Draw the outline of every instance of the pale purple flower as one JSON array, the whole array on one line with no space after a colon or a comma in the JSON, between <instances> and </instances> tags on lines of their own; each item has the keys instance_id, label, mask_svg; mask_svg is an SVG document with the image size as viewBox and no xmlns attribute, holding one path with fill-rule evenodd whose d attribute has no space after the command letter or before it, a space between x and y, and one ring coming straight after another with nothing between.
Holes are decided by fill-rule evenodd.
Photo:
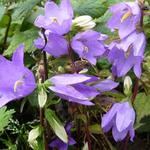
<instances>
[{"instance_id":1,"label":"pale purple flower","mask_svg":"<svg viewBox=\"0 0 150 150\"><path fill-rule=\"evenodd\" d=\"M40 37L35 40L34 43L35 47L37 47L39 49L45 48L43 50L50 54L51 55L55 57L59 57L68 53L68 44L67 40L62 36L54 33L49 32L51 33L49 33L46 35L47 39L47 42L45 46L45 41L44 37Z\"/></svg>"},{"instance_id":2,"label":"pale purple flower","mask_svg":"<svg viewBox=\"0 0 150 150\"><path fill-rule=\"evenodd\" d=\"M118 41L114 42L114 45L120 49L121 49L126 52L132 47L133 51L133 55L136 56L143 56L146 45L146 38L144 33L142 32L138 33L136 30L134 31L120 41Z\"/></svg>"},{"instance_id":3,"label":"pale purple flower","mask_svg":"<svg viewBox=\"0 0 150 150\"><path fill-rule=\"evenodd\" d=\"M12 61L10 61L6 59L2 56L0 56L0 95L0 107L4 106L6 104L11 101L18 99L19 99L28 95L33 92L33 91L36 87L35 79L33 73L27 68L24 65L23 58L24 60L24 46L21 44L16 50L13 55L12 57Z\"/></svg>"},{"instance_id":4,"label":"pale purple flower","mask_svg":"<svg viewBox=\"0 0 150 150\"><path fill-rule=\"evenodd\" d=\"M71 137L71 133L70 129L72 128L72 124L70 123L68 123L65 127L66 131L68 135L68 143L64 143L63 141L58 138L53 141L48 145L53 148L57 148L59 150L68 150L68 146L71 145L77 144L76 143L76 141Z\"/></svg>"},{"instance_id":5,"label":"pale purple flower","mask_svg":"<svg viewBox=\"0 0 150 150\"><path fill-rule=\"evenodd\" d=\"M88 81L92 80L92 77L81 74L63 74L61 75L57 75L51 78L50 77L50 81L53 85L49 87L52 91L56 93L57 95L63 99L68 100L68 101L77 103L85 105L93 105L93 103L89 100L92 100L95 96L99 94L96 90L96 89L89 86L84 83L84 82L88 82Z\"/></svg>"},{"instance_id":6,"label":"pale purple flower","mask_svg":"<svg viewBox=\"0 0 150 150\"><path fill-rule=\"evenodd\" d=\"M141 64L143 60L143 56L134 56L133 53L133 48L131 47L129 51L125 52L121 49L118 49L118 48L114 46L110 51L108 55L108 59L109 61L112 65L112 73L116 76L120 77L125 76L128 72L129 71L133 68L133 70L135 74L139 79L141 75Z\"/></svg>"},{"instance_id":7,"label":"pale purple flower","mask_svg":"<svg viewBox=\"0 0 150 150\"><path fill-rule=\"evenodd\" d=\"M112 17L109 19L107 24L108 28L110 28L113 32L116 28L118 30L119 34L119 35L121 39L125 37L135 30L137 25L140 21L141 17L141 12L140 8L138 4L138 2L123 2L116 4L111 7L110 7L109 11L113 13Z\"/></svg>"},{"instance_id":8,"label":"pale purple flower","mask_svg":"<svg viewBox=\"0 0 150 150\"><path fill-rule=\"evenodd\" d=\"M106 80L100 81L100 83L95 84L93 87L97 89L98 91L102 92L111 91L112 90L119 85L118 83L113 81L109 79L104 79Z\"/></svg>"},{"instance_id":9,"label":"pale purple flower","mask_svg":"<svg viewBox=\"0 0 150 150\"><path fill-rule=\"evenodd\" d=\"M76 34L74 38L73 37L71 45L73 50L78 54L80 58L87 59L90 63L95 65L96 63L97 58L98 58L103 55L106 50L105 48L104 41L107 37L106 35L105 37L105 35L95 31L91 30L87 30L87 31Z\"/></svg>"},{"instance_id":10,"label":"pale purple flower","mask_svg":"<svg viewBox=\"0 0 150 150\"><path fill-rule=\"evenodd\" d=\"M105 114L103 115L102 120L101 126L102 126L104 132L107 132L112 129L112 134L116 142L119 141L123 140L129 133L130 139L132 142L135 135L134 127L133 127L135 120L135 112L131 105L130 107L130 105L129 102L120 102L122 103L117 103L113 104L112 108Z\"/></svg>"},{"instance_id":11,"label":"pale purple flower","mask_svg":"<svg viewBox=\"0 0 150 150\"><path fill-rule=\"evenodd\" d=\"M62 0L59 6L55 3L51 1L50 2L46 2L44 10L45 10L45 15L39 15L36 19L34 23L35 25L36 26L40 28L44 28L45 30L49 30L54 33L61 35L62 35L70 31L72 25L73 11L71 4L69 0Z\"/></svg>"},{"instance_id":12,"label":"pale purple flower","mask_svg":"<svg viewBox=\"0 0 150 150\"><path fill-rule=\"evenodd\" d=\"M80 74L64 74L60 75L57 75L49 79L52 85L48 88L50 89L63 99L73 102L85 105L92 105L94 104L90 101L94 98L99 94L101 93L99 92L109 91L118 86L118 84L110 80L109 80L104 83L104 81L100 82L99 79L99 78L92 76ZM94 82L94 86L93 84ZM102 87L103 85L103 89Z\"/></svg>"}]
</instances>

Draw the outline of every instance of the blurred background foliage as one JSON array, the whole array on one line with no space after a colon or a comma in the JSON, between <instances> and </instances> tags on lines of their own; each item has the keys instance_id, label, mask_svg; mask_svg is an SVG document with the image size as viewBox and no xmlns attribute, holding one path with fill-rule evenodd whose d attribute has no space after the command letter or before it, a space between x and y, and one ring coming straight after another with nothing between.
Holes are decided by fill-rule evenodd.
<instances>
[{"instance_id":1,"label":"blurred background foliage","mask_svg":"<svg viewBox=\"0 0 150 150\"><path fill-rule=\"evenodd\" d=\"M0 53L9 58L20 43L25 43L25 62L26 66L33 70L36 74L41 56L39 51L33 46L33 42L38 36L39 29L34 26L34 20L38 15L43 13L43 7L46 0L0 0ZM77 123L80 123L81 128L81 132L84 132L83 124L88 122L89 126L88 126L94 145L92 146L99 150L101 149L108 150L123 149L125 141L116 144L109 133L105 137L99 125L102 112L105 112L111 105L113 100L120 101L125 98L123 92L122 86L118 87L118 92L114 94L110 93L106 93L95 100L96 105L87 109L88 111L88 121L85 112L84 106L80 106L77 111L73 106L62 104L51 92L48 96L50 100L47 105L48 108L50 106L56 111L51 113L54 120L58 120L57 115L61 119L57 122L68 120L73 120ZM33 94L27 97L22 101L18 101L8 104L8 108L4 107L0 109L0 149L6 148L10 150L28 150L30 149L28 141L27 142L29 132L32 128L39 124L37 105L37 90ZM136 131L136 137L134 143L128 143L128 149L146 150L150 150L150 44L150 11L145 11L148 15L144 17L144 30L147 37L147 44L144 62L143 63L143 72L142 77L140 80L139 90L134 105L137 115L135 127ZM111 15L108 11L109 7L114 4L120 2L120 0L71 0L75 12L75 16L84 15L88 15L92 16L97 24L95 28L98 31L110 35L110 41L116 38L117 34L112 34L106 26L106 22ZM89 72L102 78L105 78L111 75L110 71L111 65L104 59L100 59L94 67L79 61L75 62L82 67L87 68ZM49 56L48 60L49 74L51 76L58 73L70 72L70 65L66 60L66 58L55 59ZM84 138L84 134L78 133L74 135L81 148L84 145L82 139ZM149 8L150 0L146 0L146 4ZM134 77L131 72L130 74L134 84ZM122 85L123 79L118 79L121 85ZM72 115L67 116L68 111ZM57 104L57 109L55 110L55 104ZM50 125L53 129L53 125L51 122ZM59 0L55 1L59 4ZM49 136L53 136L52 132ZM50 114L50 111L46 113ZM78 129L78 124L76 126ZM75 128L74 130L79 130Z\"/></svg>"}]
</instances>

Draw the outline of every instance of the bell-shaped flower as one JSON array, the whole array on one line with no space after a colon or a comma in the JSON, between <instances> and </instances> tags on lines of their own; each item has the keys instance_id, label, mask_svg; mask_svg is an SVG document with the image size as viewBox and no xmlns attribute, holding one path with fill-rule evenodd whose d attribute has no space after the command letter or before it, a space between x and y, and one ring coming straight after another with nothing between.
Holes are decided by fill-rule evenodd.
<instances>
[{"instance_id":1,"label":"bell-shaped flower","mask_svg":"<svg viewBox=\"0 0 150 150\"><path fill-rule=\"evenodd\" d=\"M122 102L120 103L115 103L107 113L102 116L102 121L101 125L103 129L104 132L107 132L112 129L112 134L116 142L123 140L128 134L130 137L130 139L132 142L135 135L134 128L133 126L135 121L135 112L131 105L127 102Z\"/></svg>"},{"instance_id":2,"label":"bell-shaped flower","mask_svg":"<svg viewBox=\"0 0 150 150\"><path fill-rule=\"evenodd\" d=\"M103 55L106 50L105 48L104 41L107 37L107 36L98 32L92 30L88 30L84 32L82 32L77 34L73 37L71 45L73 50L80 56L78 57L88 60L91 64L95 65L96 63L97 58L98 58Z\"/></svg>"},{"instance_id":3,"label":"bell-shaped flower","mask_svg":"<svg viewBox=\"0 0 150 150\"><path fill-rule=\"evenodd\" d=\"M141 75L141 64L143 60L143 56L135 56L133 55L133 51L132 47L128 50L130 51L125 52L121 49L118 49L118 48L114 46L110 51L108 55L108 59L109 61L112 65L112 73L116 76L120 77L125 76L128 72L130 69L131 71L132 67L135 74L139 79Z\"/></svg>"},{"instance_id":4,"label":"bell-shaped flower","mask_svg":"<svg viewBox=\"0 0 150 150\"><path fill-rule=\"evenodd\" d=\"M76 141L72 138L71 133L71 131L70 131L72 127L72 125L73 124L70 123L66 124L65 128L68 136L68 143L65 143L58 138L51 142L49 145L51 148L57 148L59 150L68 150L69 145L73 145L76 144Z\"/></svg>"},{"instance_id":5,"label":"bell-shaped flower","mask_svg":"<svg viewBox=\"0 0 150 150\"><path fill-rule=\"evenodd\" d=\"M110 8L110 12L114 13L113 14L111 18L109 19L107 24L108 28L110 28L113 32L116 28L118 30L119 34L119 35L121 39L127 36L128 35L136 29L137 24L139 24L141 17L141 10L138 4L138 2L122 2L117 4L116 4L111 7Z\"/></svg>"},{"instance_id":6,"label":"bell-shaped flower","mask_svg":"<svg viewBox=\"0 0 150 150\"><path fill-rule=\"evenodd\" d=\"M35 25L36 26L40 28L44 28L45 30L49 30L54 33L56 33L60 35L62 35L70 31L72 25L73 11L71 4L69 0L62 0L59 6L55 3L51 1L50 2L46 2L44 10L45 10L45 13L43 17L43 15L39 15L36 19L34 23Z\"/></svg>"},{"instance_id":7,"label":"bell-shaped flower","mask_svg":"<svg viewBox=\"0 0 150 150\"><path fill-rule=\"evenodd\" d=\"M82 74L64 74L60 75L57 75L50 78L50 81L53 85L48 88L57 94L57 95L63 99L68 100L68 101L77 103L85 105L93 105L93 103L91 101L95 96L99 94L96 90L96 89L92 87L87 85L87 84L89 81L95 80L95 78L91 76L87 76ZM88 82L86 83L84 82Z\"/></svg>"},{"instance_id":8,"label":"bell-shaped flower","mask_svg":"<svg viewBox=\"0 0 150 150\"><path fill-rule=\"evenodd\" d=\"M53 33L50 32L46 34L47 40L46 46L45 44L45 40L43 36L40 37L35 40L34 43L35 47L39 48L37 49L42 49L51 55L55 57L59 57L68 53L68 43L66 39L63 36Z\"/></svg>"},{"instance_id":9,"label":"bell-shaped flower","mask_svg":"<svg viewBox=\"0 0 150 150\"><path fill-rule=\"evenodd\" d=\"M23 45L19 45L19 46L14 53L12 57L12 61L10 61L6 59L2 56L0 56L0 95L0 107L4 106L6 104L11 101L18 99L19 99L28 95L33 92L33 91L36 87L36 84L34 76L32 72L27 68L24 65L23 58L24 60L24 47Z\"/></svg>"},{"instance_id":10,"label":"bell-shaped flower","mask_svg":"<svg viewBox=\"0 0 150 150\"><path fill-rule=\"evenodd\" d=\"M112 90L113 89L118 86L118 83L112 82L114 81L108 80L100 81L98 77L81 74L64 74L60 75L57 75L49 79L52 85L48 88L54 92L61 98L68 101L77 103L85 105L92 105L94 104L90 101L94 98L99 94L103 92Z\"/></svg>"},{"instance_id":11,"label":"bell-shaped flower","mask_svg":"<svg viewBox=\"0 0 150 150\"><path fill-rule=\"evenodd\" d=\"M131 46L133 50L133 55L136 56L143 56L145 50L146 44L146 38L144 33L142 32L138 33L136 30L134 31L130 34L124 38L120 41L118 42L116 41L115 45L120 49L121 49L126 52L128 51Z\"/></svg>"}]
</instances>

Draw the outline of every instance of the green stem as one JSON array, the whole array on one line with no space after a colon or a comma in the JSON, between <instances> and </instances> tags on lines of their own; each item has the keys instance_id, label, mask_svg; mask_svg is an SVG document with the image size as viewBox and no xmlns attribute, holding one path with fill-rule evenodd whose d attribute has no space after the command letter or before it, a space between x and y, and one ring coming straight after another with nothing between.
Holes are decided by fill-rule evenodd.
<instances>
[{"instance_id":1,"label":"green stem","mask_svg":"<svg viewBox=\"0 0 150 150\"><path fill-rule=\"evenodd\" d=\"M9 31L11 24L12 19L11 14L8 13L9 20L8 23L5 34L4 39L4 40L2 48L2 53L3 53L7 46L7 40Z\"/></svg>"}]
</instances>

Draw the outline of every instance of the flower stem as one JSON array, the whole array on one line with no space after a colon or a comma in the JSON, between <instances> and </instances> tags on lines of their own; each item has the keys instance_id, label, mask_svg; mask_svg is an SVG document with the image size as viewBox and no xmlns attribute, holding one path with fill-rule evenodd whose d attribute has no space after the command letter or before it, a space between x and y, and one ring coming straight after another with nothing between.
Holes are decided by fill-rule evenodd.
<instances>
[{"instance_id":1,"label":"flower stem","mask_svg":"<svg viewBox=\"0 0 150 150\"><path fill-rule=\"evenodd\" d=\"M47 52L43 51L47 43L47 39L45 34L45 30L43 28L42 31L41 31L44 37L44 39L45 43L42 49L41 49L43 52L43 59L42 63L43 61L43 65L44 71L40 73L42 74L40 75L42 79L42 83L44 83L44 81L48 79L48 71L47 58L46 53ZM46 130L45 131L47 124L46 126L44 119L45 121L44 110L43 108L39 108L40 116L40 123L44 130L43 137L44 141L45 149L46 150L50 149L48 147L47 135Z\"/></svg>"},{"instance_id":2,"label":"flower stem","mask_svg":"<svg viewBox=\"0 0 150 150\"><path fill-rule=\"evenodd\" d=\"M73 68L72 73L76 73L75 72L77 73L77 71L75 63L73 57L73 52L71 46L71 41L69 33L68 35L68 43L69 41L68 48L68 52L69 58L71 62L72 68Z\"/></svg>"},{"instance_id":3,"label":"flower stem","mask_svg":"<svg viewBox=\"0 0 150 150\"><path fill-rule=\"evenodd\" d=\"M131 99L132 104L133 104L135 100L138 93L139 80L140 79L136 78L133 92Z\"/></svg>"},{"instance_id":4,"label":"flower stem","mask_svg":"<svg viewBox=\"0 0 150 150\"><path fill-rule=\"evenodd\" d=\"M4 41L2 47L2 53L3 53L7 46L7 40L9 31L11 24L12 18L10 13L8 13L9 20L8 23L5 34L4 39Z\"/></svg>"}]
</instances>

